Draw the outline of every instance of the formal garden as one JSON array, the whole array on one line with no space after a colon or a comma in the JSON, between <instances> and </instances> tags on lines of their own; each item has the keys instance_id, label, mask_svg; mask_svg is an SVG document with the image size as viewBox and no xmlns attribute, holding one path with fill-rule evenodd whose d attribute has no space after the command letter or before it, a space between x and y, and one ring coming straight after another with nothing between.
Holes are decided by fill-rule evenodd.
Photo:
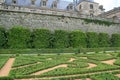
<instances>
[{"instance_id":1,"label":"formal garden","mask_svg":"<svg viewBox=\"0 0 120 80\"><path fill-rule=\"evenodd\" d=\"M22 80L27 80L31 79L32 80L120 80L120 34L114 34L110 35L106 33L102 33L88 32L85 33L79 30L75 31L70 31L58 30L52 31L45 29L34 29L32 30L17 26L10 29L4 29L2 26L0 29L0 80L19 80L24 79Z\"/></svg>"}]
</instances>

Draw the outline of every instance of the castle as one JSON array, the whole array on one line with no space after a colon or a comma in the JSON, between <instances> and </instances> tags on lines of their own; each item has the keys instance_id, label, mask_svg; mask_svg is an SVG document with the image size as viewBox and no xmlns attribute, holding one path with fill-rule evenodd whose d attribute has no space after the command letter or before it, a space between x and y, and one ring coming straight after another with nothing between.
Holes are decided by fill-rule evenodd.
<instances>
[{"instance_id":1,"label":"castle","mask_svg":"<svg viewBox=\"0 0 120 80\"><path fill-rule=\"evenodd\" d=\"M97 3L92 0L73 0L73 2L69 2L62 0L0 0L0 26L4 26L4 27L9 29L10 28L17 25L26 27L31 29L38 28L43 28L48 29L53 31L54 30L81 30L84 32L99 32L97 33L104 32L110 34L116 33L120 33L120 26L118 25L110 25L109 27L105 25L93 24L95 23L86 24L83 19L83 18L100 20L104 21L108 21L120 23L119 15L120 11L119 9L110 11L111 12L105 12L103 6L98 3ZM113 16L113 14L115 15L117 16ZM116 12L118 14L115 14ZM113 13L114 11L115 13Z\"/></svg>"},{"instance_id":2,"label":"castle","mask_svg":"<svg viewBox=\"0 0 120 80\"><path fill-rule=\"evenodd\" d=\"M96 16L104 12L104 9L102 5L100 5L92 0L73 0L73 2L70 2L62 0L0 0L0 5L1 5L0 9L1 8L12 10L21 10L23 9L29 12L29 11L33 12L32 11L40 12L40 10L46 10L46 12L48 11L52 11L50 12L56 11L56 13L57 15L57 12L62 11L63 13L66 12L75 12L80 14L78 15L83 15Z\"/></svg>"}]
</instances>

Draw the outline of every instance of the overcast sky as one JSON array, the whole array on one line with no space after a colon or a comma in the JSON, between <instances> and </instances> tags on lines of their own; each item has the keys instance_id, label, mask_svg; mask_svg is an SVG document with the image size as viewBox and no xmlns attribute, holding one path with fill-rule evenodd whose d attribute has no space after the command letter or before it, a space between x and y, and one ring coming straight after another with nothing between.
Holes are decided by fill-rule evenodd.
<instances>
[{"instance_id":1,"label":"overcast sky","mask_svg":"<svg viewBox=\"0 0 120 80\"><path fill-rule=\"evenodd\" d=\"M107 11L113 9L115 7L116 7L120 6L120 0L93 0L96 2L100 4L101 5L103 5L106 10ZM72 0L65 0L68 1L74 1Z\"/></svg>"}]
</instances>

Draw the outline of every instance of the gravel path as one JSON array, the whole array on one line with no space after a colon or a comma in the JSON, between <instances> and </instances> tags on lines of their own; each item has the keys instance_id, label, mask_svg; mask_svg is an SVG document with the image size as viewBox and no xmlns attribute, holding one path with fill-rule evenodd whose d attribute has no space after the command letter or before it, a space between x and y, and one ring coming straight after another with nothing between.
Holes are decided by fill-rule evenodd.
<instances>
[{"instance_id":1,"label":"gravel path","mask_svg":"<svg viewBox=\"0 0 120 80\"><path fill-rule=\"evenodd\" d=\"M114 63L116 60L117 59L114 59L110 60L102 61L102 63L109 64L110 65L114 65Z\"/></svg>"},{"instance_id":2,"label":"gravel path","mask_svg":"<svg viewBox=\"0 0 120 80\"><path fill-rule=\"evenodd\" d=\"M15 59L16 58L10 58L3 67L0 71L0 77L7 76L8 76L12 66Z\"/></svg>"}]
</instances>

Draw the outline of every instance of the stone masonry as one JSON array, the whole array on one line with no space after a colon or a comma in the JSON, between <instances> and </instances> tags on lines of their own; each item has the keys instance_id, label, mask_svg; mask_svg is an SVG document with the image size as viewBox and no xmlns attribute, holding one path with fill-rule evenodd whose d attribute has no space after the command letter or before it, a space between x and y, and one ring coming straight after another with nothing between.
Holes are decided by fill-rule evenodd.
<instances>
[{"instance_id":1,"label":"stone masonry","mask_svg":"<svg viewBox=\"0 0 120 80\"><path fill-rule=\"evenodd\" d=\"M0 26L4 26L5 28L9 29L14 26L23 26L31 29L38 28L43 28L48 29L53 31L56 30L66 30L70 31L75 30L81 30L85 32L98 32L98 33L102 32L110 34L110 35L114 33L120 33L120 25L114 25L108 26L95 24L93 23L87 24L80 18L73 17L57 16L41 14L33 13L20 12L4 11L0 11Z\"/></svg>"}]
</instances>

